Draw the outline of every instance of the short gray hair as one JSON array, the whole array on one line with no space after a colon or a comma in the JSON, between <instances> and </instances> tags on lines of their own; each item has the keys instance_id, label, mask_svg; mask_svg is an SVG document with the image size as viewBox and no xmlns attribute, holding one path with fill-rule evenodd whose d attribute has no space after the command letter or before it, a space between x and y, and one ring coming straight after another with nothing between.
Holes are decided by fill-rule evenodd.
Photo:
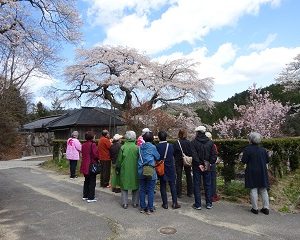
<instances>
[{"instance_id":1,"label":"short gray hair","mask_svg":"<svg viewBox=\"0 0 300 240\"><path fill-rule=\"evenodd\" d=\"M73 131L72 133L72 137L73 137L77 138L79 135L78 131Z\"/></svg>"},{"instance_id":2,"label":"short gray hair","mask_svg":"<svg viewBox=\"0 0 300 240\"><path fill-rule=\"evenodd\" d=\"M262 138L261 134L260 134L256 132L251 132L248 137L249 141L254 144L258 144L261 143Z\"/></svg>"},{"instance_id":3,"label":"short gray hair","mask_svg":"<svg viewBox=\"0 0 300 240\"><path fill-rule=\"evenodd\" d=\"M135 140L136 138L136 133L133 131L126 131L125 136L126 139L131 140Z\"/></svg>"}]
</instances>

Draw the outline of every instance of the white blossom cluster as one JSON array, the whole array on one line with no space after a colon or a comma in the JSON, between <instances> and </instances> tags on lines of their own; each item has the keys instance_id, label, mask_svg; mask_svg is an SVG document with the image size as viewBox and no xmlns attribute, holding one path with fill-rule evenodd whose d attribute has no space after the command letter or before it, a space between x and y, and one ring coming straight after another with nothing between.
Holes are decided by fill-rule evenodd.
<instances>
[{"instance_id":1,"label":"white blossom cluster","mask_svg":"<svg viewBox=\"0 0 300 240\"><path fill-rule=\"evenodd\" d=\"M60 47L60 43L63 41L74 43L80 39L80 34L79 29L81 22L78 13L75 8L75 0L6 0L0 1L0 73L5 81L2 86L7 87L12 84L21 89L29 77L38 73L50 73L50 69L52 69L58 60L57 51Z\"/></svg>"},{"instance_id":2,"label":"white blossom cluster","mask_svg":"<svg viewBox=\"0 0 300 240\"><path fill-rule=\"evenodd\" d=\"M298 89L300 92L300 54L295 57L293 62L289 63L286 67L280 74L278 78L276 79L277 81L285 86L286 90L294 90Z\"/></svg>"}]
</instances>

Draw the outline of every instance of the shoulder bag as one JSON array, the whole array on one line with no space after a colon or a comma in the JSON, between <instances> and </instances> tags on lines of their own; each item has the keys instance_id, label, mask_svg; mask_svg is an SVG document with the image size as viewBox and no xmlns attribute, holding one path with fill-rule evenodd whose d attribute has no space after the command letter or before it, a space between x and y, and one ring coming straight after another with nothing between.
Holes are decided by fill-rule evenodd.
<instances>
[{"instance_id":1,"label":"shoulder bag","mask_svg":"<svg viewBox=\"0 0 300 240\"><path fill-rule=\"evenodd\" d=\"M97 159L97 162L95 163L90 163L89 170L90 173L94 174L98 175L96 174L100 174L101 170L101 165ZM90 156L90 160L91 162L94 158L93 157L92 147L93 143L91 145Z\"/></svg>"},{"instance_id":2,"label":"shoulder bag","mask_svg":"<svg viewBox=\"0 0 300 240\"><path fill-rule=\"evenodd\" d=\"M183 151L179 140L178 139L178 143L182 153L184 166L190 166L188 167L192 166L192 157L190 157L186 155L185 155Z\"/></svg>"},{"instance_id":3,"label":"shoulder bag","mask_svg":"<svg viewBox=\"0 0 300 240\"><path fill-rule=\"evenodd\" d=\"M139 147L139 154L142 161L142 174L146 179L151 180L154 173L154 167L151 165L144 165L143 159L140 151L141 151Z\"/></svg>"},{"instance_id":4,"label":"shoulder bag","mask_svg":"<svg viewBox=\"0 0 300 240\"><path fill-rule=\"evenodd\" d=\"M163 176L164 174L164 162L166 158L167 153L168 151L169 143L167 143L166 150L165 149L164 159L161 160L156 162L155 166L155 170L156 170L158 176Z\"/></svg>"}]
</instances>

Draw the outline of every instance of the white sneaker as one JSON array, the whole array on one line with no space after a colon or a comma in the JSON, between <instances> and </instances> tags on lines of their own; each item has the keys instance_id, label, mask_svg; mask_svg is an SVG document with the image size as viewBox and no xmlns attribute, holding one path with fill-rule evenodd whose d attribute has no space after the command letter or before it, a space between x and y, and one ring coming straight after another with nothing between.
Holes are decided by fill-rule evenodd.
<instances>
[{"instance_id":1,"label":"white sneaker","mask_svg":"<svg viewBox=\"0 0 300 240\"><path fill-rule=\"evenodd\" d=\"M93 199L89 200L88 198L87 202L90 203L98 201L96 200L98 199Z\"/></svg>"},{"instance_id":2,"label":"white sneaker","mask_svg":"<svg viewBox=\"0 0 300 240\"><path fill-rule=\"evenodd\" d=\"M85 200L83 201L88 200L88 198L84 198L83 196L82 200Z\"/></svg>"}]
</instances>

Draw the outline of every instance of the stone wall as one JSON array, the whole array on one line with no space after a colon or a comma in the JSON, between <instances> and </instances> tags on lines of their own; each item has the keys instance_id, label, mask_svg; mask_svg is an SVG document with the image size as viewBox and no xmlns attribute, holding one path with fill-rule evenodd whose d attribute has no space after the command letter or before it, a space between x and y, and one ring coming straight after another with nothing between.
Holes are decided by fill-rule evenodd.
<instances>
[{"instance_id":1,"label":"stone wall","mask_svg":"<svg viewBox=\"0 0 300 240\"><path fill-rule=\"evenodd\" d=\"M34 132L32 133L24 133L23 135L25 142L25 147L23 152L23 156L43 155L48 155L53 153L53 145L52 143L54 139L54 133L52 132Z\"/></svg>"}]
</instances>

